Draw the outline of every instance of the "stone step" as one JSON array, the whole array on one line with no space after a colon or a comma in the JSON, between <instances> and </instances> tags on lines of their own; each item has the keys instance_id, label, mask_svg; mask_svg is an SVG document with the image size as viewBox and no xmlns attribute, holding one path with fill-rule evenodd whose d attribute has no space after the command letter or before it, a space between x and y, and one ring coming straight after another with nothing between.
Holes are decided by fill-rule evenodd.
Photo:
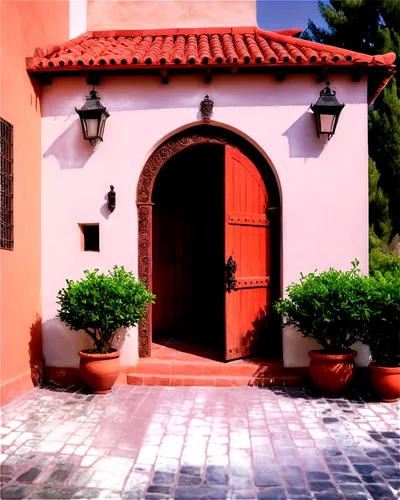
<instances>
[{"instance_id":1,"label":"stone step","mask_svg":"<svg viewBox=\"0 0 400 500\"><path fill-rule=\"evenodd\" d=\"M149 385L172 386L204 386L227 387L257 386L261 387L274 386L300 386L305 375L297 371L295 374L273 375L258 377L234 375L172 375L149 373L133 373L127 374L127 385Z\"/></svg>"},{"instance_id":2,"label":"stone step","mask_svg":"<svg viewBox=\"0 0 400 500\"><path fill-rule=\"evenodd\" d=\"M132 369L132 373L145 375L152 374L156 375L181 376L239 376L259 378L282 375L285 371L282 362L272 361L247 361L243 360L233 361L228 363L208 361L194 362L175 360L164 360L148 358L139 360L138 364Z\"/></svg>"}]
</instances>

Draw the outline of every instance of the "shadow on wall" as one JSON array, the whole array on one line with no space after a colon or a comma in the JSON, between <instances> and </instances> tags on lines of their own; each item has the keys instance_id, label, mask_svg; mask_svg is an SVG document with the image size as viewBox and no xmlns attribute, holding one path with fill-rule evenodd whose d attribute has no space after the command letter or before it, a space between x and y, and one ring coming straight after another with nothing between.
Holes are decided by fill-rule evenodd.
<instances>
[{"instance_id":1,"label":"shadow on wall","mask_svg":"<svg viewBox=\"0 0 400 500\"><path fill-rule=\"evenodd\" d=\"M277 82L274 75L217 75L213 77L212 90L201 74L196 75L180 75L173 78L173 82L165 86L159 77L154 75L140 76L105 76L97 88L103 104L112 115L114 112L127 111L191 108L198 108L206 93L215 101L214 112L214 119L218 120L218 109L225 107L237 108L244 105L247 107L308 106L317 100L323 83L317 83L314 75L289 75L284 82ZM83 78L55 78L53 84L45 88L45 98L42 102L42 117L75 116L74 106L81 107L84 102L84 97L91 90ZM332 86L347 104L365 104L364 86L349 87L346 75L337 75L331 81Z\"/></svg>"},{"instance_id":2,"label":"shadow on wall","mask_svg":"<svg viewBox=\"0 0 400 500\"><path fill-rule=\"evenodd\" d=\"M122 327L118 333L115 337L115 338L112 345L114 349L120 350L124 344L127 335L128 336L129 336L128 329Z\"/></svg>"},{"instance_id":3,"label":"shadow on wall","mask_svg":"<svg viewBox=\"0 0 400 500\"><path fill-rule=\"evenodd\" d=\"M254 106L307 105L319 94L319 88L315 87L315 81L300 79L297 83L297 92L288 94L285 84L276 81L275 77L268 75L260 75L249 79L247 75L235 75L234 79L227 75L215 75L212 81L217 83L217 87L211 92L208 83L204 83L204 77L200 75L181 75L175 79L173 84L164 85L159 77L149 76L132 77L120 76L108 76L103 78L101 84L97 89L101 98L101 102L111 114L115 112L189 108L196 106L198 111L201 102L210 91L210 98L214 99L216 109L223 107L238 107L238 94L241 85L246 91L245 98L246 106L250 107ZM68 78L68 84L62 82L63 99L60 99L60 91L55 84L52 89L47 89L46 100L43 107L42 117L69 116L74 113L71 103L80 106L84 94L88 93L87 86L78 78L74 81ZM264 86L269 83L273 84L270 92L260 91L260 84Z\"/></svg>"},{"instance_id":4,"label":"shadow on wall","mask_svg":"<svg viewBox=\"0 0 400 500\"><path fill-rule=\"evenodd\" d=\"M61 169L72 169L83 168L94 152L96 146L91 146L89 142L82 139L82 130L80 120L77 119L55 140L43 155L43 158L47 158L54 155Z\"/></svg>"},{"instance_id":5,"label":"shadow on wall","mask_svg":"<svg viewBox=\"0 0 400 500\"><path fill-rule=\"evenodd\" d=\"M55 317L44 322L41 329L40 346L40 351L42 363L49 364L52 366L65 367L79 366L79 362L78 351L85 349L93 349L94 345L92 339L83 331L78 331L70 330L68 326ZM121 328L113 343L113 347L118 350L122 348L126 338L129 334L128 329ZM42 354L42 341L43 339L43 357Z\"/></svg>"},{"instance_id":6,"label":"shadow on wall","mask_svg":"<svg viewBox=\"0 0 400 500\"><path fill-rule=\"evenodd\" d=\"M104 198L106 201L100 208L100 213L107 221L111 213L108 207L108 198L107 193L104 197Z\"/></svg>"},{"instance_id":7,"label":"shadow on wall","mask_svg":"<svg viewBox=\"0 0 400 500\"><path fill-rule=\"evenodd\" d=\"M65 367L78 367L79 363L79 358L77 354L79 350L93 348L93 343L87 333L70 330L68 326L55 317L44 322L42 326L43 352L44 363L47 365Z\"/></svg>"},{"instance_id":8,"label":"shadow on wall","mask_svg":"<svg viewBox=\"0 0 400 500\"><path fill-rule=\"evenodd\" d=\"M43 380L43 361L42 338L42 320L41 316L37 313L35 322L31 326L30 330L29 353L29 358L31 373L31 378L32 382L35 387L41 384Z\"/></svg>"},{"instance_id":9,"label":"shadow on wall","mask_svg":"<svg viewBox=\"0 0 400 500\"><path fill-rule=\"evenodd\" d=\"M282 359L281 347L282 343L281 336L280 324L276 316L272 311L268 311L264 308L260 308L255 318L252 322L252 328L246 332L246 341L247 345L254 345L257 353L262 355L269 359Z\"/></svg>"},{"instance_id":10,"label":"shadow on wall","mask_svg":"<svg viewBox=\"0 0 400 500\"><path fill-rule=\"evenodd\" d=\"M100 213L104 218L108 220L110 213L107 202L106 204L105 202L100 208Z\"/></svg>"},{"instance_id":11,"label":"shadow on wall","mask_svg":"<svg viewBox=\"0 0 400 500\"><path fill-rule=\"evenodd\" d=\"M320 156L328 141L326 136L318 138L316 133L315 120L313 113L308 111L302 115L282 134L288 138L289 146L289 153L291 158L303 158L306 160L309 158L317 158Z\"/></svg>"}]
</instances>

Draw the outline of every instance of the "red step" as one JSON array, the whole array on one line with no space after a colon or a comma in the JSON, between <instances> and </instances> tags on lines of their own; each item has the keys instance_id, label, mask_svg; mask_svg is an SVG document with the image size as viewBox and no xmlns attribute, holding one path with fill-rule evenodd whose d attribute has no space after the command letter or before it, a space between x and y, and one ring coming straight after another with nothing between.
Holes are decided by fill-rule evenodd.
<instances>
[{"instance_id":1,"label":"red step","mask_svg":"<svg viewBox=\"0 0 400 500\"><path fill-rule=\"evenodd\" d=\"M192 386L217 386L224 387L247 386L262 386L283 385L294 386L301 385L303 378L308 372L307 368L285 368L281 362L256 359L239 360L226 363L209 360L196 361L192 362L173 359L161 359L147 358L139 360L138 364L131 373L127 374L127 385L134 385Z\"/></svg>"},{"instance_id":2,"label":"red step","mask_svg":"<svg viewBox=\"0 0 400 500\"><path fill-rule=\"evenodd\" d=\"M263 387L274 386L301 386L302 382L303 376L295 375L280 376L263 378L252 378L240 376L233 377L225 376L218 377L208 376L169 376L146 374L127 374L127 385L148 385L171 386L205 386L228 387L255 386Z\"/></svg>"}]
</instances>

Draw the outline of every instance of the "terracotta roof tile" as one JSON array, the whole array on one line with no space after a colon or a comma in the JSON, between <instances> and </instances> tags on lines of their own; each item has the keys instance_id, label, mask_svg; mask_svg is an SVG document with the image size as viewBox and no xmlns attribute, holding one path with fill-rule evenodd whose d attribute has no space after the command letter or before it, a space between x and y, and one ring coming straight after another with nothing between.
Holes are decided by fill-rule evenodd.
<instances>
[{"instance_id":1,"label":"terracotta roof tile","mask_svg":"<svg viewBox=\"0 0 400 500\"><path fill-rule=\"evenodd\" d=\"M394 53L372 56L293 37L300 33L300 29L273 31L262 30L257 27L239 27L237 28L217 28L111 31L87 32L72 40L58 44L36 48L33 56L26 59L28 72L41 71L60 71L78 69L90 70L102 66L110 70L123 66L131 68L158 67L173 68L203 65L214 66L232 65L261 66L315 66L319 65L342 66L362 65L372 67L392 67L396 57ZM382 80L375 86L380 88Z\"/></svg>"},{"instance_id":2,"label":"terracotta roof tile","mask_svg":"<svg viewBox=\"0 0 400 500\"><path fill-rule=\"evenodd\" d=\"M274 64L279 63L291 64L338 63L363 62L369 65L391 65L395 59L394 53L375 56L366 55L297 38L286 33L298 34L299 30L289 30L277 32L263 31L256 27L247 28L191 29L130 31L88 32L72 40L60 44L37 48L34 53L35 62L28 58L28 70L66 65L73 66L108 64L149 65L211 64Z\"/></svg>"},{"instance_id":3,"label":"terracotta roof tile","mask_svg":"<svg viewBox=\"0 0 400 500\"><path fill-rule=\"evenodd\" d=\"M208 64L210 61L212 57L211 52L211 40L209 43L209 39L207 35L202 34L198 38L198 51L199 57L201 64ZM172 45L173 43L173 37L169 37L172 41ZM164 63L165 65L165 60Z\"/></svg>"}]
</instances>

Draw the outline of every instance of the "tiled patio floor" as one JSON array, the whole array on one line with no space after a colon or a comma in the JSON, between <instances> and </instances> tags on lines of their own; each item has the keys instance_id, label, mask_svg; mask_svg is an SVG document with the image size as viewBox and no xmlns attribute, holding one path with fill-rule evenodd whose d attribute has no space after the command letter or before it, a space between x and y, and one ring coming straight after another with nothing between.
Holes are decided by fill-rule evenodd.
<instances>
[{"instance_id":1,"label":"tiled patio floor","mask_svg":"<svg viewBox=\"0 0 400 500\"><path fill-rule=\"evenodd\" d=\"M75 389L37 388L2 408L1 445L1 498L28 499L175 499L179 500L214 499L312 499L316 500L398 498L400 433L399 404L367 402L357 395L339 399L332 399L314 396L307 390L292 388L254 388L116 386L108 396L95 396Z\"/></svg>"}]
</instances>

